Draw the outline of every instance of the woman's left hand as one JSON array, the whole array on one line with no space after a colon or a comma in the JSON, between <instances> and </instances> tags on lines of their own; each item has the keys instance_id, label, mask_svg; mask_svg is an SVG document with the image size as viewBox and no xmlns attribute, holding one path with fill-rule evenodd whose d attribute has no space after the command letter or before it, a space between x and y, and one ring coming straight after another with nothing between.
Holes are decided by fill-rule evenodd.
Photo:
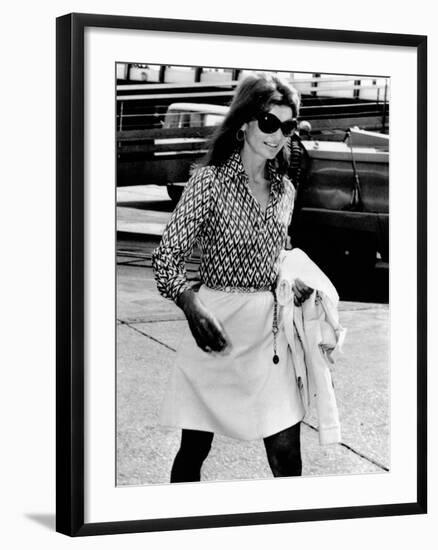
<instances>
[{"instance_id":1,"label":"woman's left hand","mask_svg":"<svg viewBox=\"0 0 438 550\"><path fill-rule=\"evenodd\" d=\"M301 306L303 302L309 298L312 293L314 289L306 285L304 282L297 278L294 283L292 287L294 294L294 302L296 306Z\"/></svg>"}]
</instances>

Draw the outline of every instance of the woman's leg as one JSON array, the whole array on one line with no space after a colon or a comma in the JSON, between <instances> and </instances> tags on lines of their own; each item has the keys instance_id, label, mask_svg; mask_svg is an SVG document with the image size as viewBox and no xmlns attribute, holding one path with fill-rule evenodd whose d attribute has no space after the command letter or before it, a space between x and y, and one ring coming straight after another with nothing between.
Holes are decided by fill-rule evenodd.
<instances>
[{"instance_id":1,"label":"woman's leg","mask_svg":"<svg viewBox=\"0 0 438 550\"><path fill-rule=\"evenodd\" d=\"M264 440L268 461L274 476L279 477L300 476L302 472L302 466L300 444L300 422L293 426L266 438Z\"/></svg>"},{"instance_id":2,"label":"woman's leg","mask_svg":"<svg viewBox=\"0 0 438 550\"><path fill-rule=\"evenodd\" d=\"M200 473L202 465L210 450L214 434L210 432L183 429L182 431L180 448L175 458L171 472L171 483L180 482L200 481Z\"/></svg>"}]
</instances>

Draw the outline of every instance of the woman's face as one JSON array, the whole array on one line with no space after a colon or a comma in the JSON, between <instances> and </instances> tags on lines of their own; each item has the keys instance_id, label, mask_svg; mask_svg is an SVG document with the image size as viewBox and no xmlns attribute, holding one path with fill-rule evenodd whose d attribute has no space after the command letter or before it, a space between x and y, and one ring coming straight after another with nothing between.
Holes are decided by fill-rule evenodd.
<instances>
[{"instance_id":1,"label":"woman's face","mask_svg":"<svg viewBox=\"0 0 438 550\"><path fill-rule=\"evenodd\" d=\"M288 138L284 136L281 128L279 128L273 133L265 133L260 130L258 121L256 119L242 125L242 129L245 133L244 149L246 154L250 154L264 160L273 159L279 152L285 144ZM281 105L273 105L268 111L282 122L292 119L292 110L289 106Z\"/></svg>"}]
</instances>

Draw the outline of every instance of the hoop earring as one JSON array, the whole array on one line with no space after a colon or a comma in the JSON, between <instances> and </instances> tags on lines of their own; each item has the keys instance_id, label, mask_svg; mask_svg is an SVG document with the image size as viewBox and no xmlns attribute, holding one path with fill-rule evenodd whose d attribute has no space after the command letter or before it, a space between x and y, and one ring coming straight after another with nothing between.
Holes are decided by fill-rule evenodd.
<instances>
[{"instance_id":1,"label":"hoop earring","mask_svg":"<svg viewBox=\"0 0 438 550\"><path fill-rule=\"evenodd\" d=\"M241 129L239 129L236 133L236 140L239 142L243 142L245 137L245 132Z\"/></svg>"}]
</instances>

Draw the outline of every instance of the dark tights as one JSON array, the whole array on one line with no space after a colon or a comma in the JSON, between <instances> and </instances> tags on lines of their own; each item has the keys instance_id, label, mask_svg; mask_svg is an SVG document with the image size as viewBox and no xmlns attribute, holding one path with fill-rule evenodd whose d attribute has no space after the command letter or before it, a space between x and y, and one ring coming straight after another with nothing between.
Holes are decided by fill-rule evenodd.
<instances>
[{"instance_id":1,"label":"dark tights","mask_svg":"<svg viewBox=\"0 0 438 550\"><path fill-rule=\"evenodd\" d=\"M267 454L269 464L273 473L274 477L279 477L300 476L302 472L302 465L300 445L300 422L293 426L264 439L264 443Z\"/></svg>"},{"instance_id":2,"label":"dark tights","mask_svg":"<svg viewBox=\"0 0 438 550\"><path fill-rule=\"evenodd\" d=\"M178 482L200 481L200 473L202 465L210 450L214 434L209 432L183 429L182 432L180 448L175 458L171 472L171 483Z\"/></svg>"},{"instance_id":3,"label":"dark tights","mask_svg":"<svg viewBox=\"0 0 438 550\"><path fill-rule=\"evenodd\" d=\"M182 482L200 481L200 474L202 465L210 450L214 434L209 432L182 429L181 444L174 461L171 473L171 483ZM274 476L279 477L300 476L302 469L300 446L300 423L293 426L264 439L264 443L270 467Z\"/></svg>"}]
</instances>

